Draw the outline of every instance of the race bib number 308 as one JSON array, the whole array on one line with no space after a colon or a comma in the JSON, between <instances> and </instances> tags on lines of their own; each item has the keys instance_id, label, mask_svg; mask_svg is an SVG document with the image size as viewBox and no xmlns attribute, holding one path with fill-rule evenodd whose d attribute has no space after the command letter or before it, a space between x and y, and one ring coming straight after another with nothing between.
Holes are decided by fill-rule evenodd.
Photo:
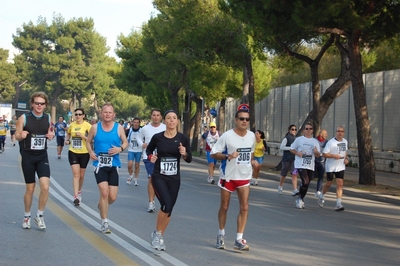
<instances>
[{"instance_id":1,"label":"race bib number 308","mask_svg":"<svg viewBox=\"0 0 400 266\"><path fill-rule=\"evenodd\" d=\"M241 148L237 149L237 151L239 154L237 158L236 159L236 165L249 165L251 162L251 148Z\"/></svg>"}]
</instances>

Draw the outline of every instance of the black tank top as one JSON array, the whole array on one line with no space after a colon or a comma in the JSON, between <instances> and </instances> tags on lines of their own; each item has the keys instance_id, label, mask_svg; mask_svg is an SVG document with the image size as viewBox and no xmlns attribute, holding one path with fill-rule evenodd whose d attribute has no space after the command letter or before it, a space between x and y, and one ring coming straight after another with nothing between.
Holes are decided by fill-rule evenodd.
<instances>
[{"instance_id":1,"label":"black tank top","mask_svg":"<svg viewBox=\"0 0 400 266\"><path fill-rule=\"evenodd\" d=\"M50 126L48 114L44 114L40 117L36 117L32 112L28 112L30 113L25 114L25 125L23 129L24 131L28 131L29 133L25 139L20 142L20 149L26 151L42 151L47 150L47 140L45 136L48 132L49 126Z\"/></svg>"}]
</instances>

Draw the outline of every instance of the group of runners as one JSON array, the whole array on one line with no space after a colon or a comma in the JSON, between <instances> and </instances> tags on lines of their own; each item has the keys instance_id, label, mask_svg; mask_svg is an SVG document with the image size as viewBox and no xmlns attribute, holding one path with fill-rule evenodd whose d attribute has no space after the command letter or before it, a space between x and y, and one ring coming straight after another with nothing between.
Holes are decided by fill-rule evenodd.
<instances>
[{"instance_id":1,"label":"group of runners","mask_svg":"<svg viewBox=\"0 0 400 266\"><path fill-rule=\"evenodd\" d=\"M101 218L101 232L107 234L111 233L108 218L108 207L117 199L119 180L118 168L122 167L119 154L128 148L128 184L138 185L140 158L142 155L148 178L147 186L149 199L148 212L156 212L155 196L161 205L157 213L155 229L151 234L151 246L157 250L166 250L164 235L171 219L171 215L177 199L181 182L180 173L181 158L189 164L192 159L189 138L178 131L179 116L175 110L169 110L162 114L160 109L152 109L150 123L140 129L140 118L134 118L129 130L125 130L123 126L114 121L116 115L112 103L105 103L101 110L101 122L91 124L84 120L85 112L81 107L74 111L75 121L66 129L62 124L61 128L66 131L64 143L69 146L68 157L73 176L73 202L77 207L82 201L82 186L84 181L85 171L90 159L93 161L94 173L99 191L98 207ZM210 163L208 170L208 183L215 183L213 176L216 160L221 161L217 185L220 189L220 206L218 212L218 228L216 248L225 249L225 228L231 193L237 191L240 206L237 221L237 230L233 248L240 250L249 250L250 248L243 236L247 221L250 185L257 185L257 179L266 148L263 131L252 132L248 129L250 118L249 108L238 108L234 118L235 127L222 134L216 130L215 122L210 124L210 131L202 136L206 143L207 158ZM49 115L43 112L48 103L47 95L42 92L35 92L30 98L31 112L23 115L17 120L15 137L20 143L21 163L26 185L24 200L25 211L22 227L28 230L31 226L31 211L36 172L40 189L38 208L34 221L40 229L46 229L44 218L44 209L49 195L50 177L50 170L47 151L47 139L51 140L55 136ZM336 210L345 210L341 204L341 189L344 173L344 166L347 162L347 141L343 138L344 128L338 126L335 138L329 141L322 152L318 141L312 137L312 126L308 123L304 129L304 136L290 139L290 153L294 155L294 163L284 164L286 168L292 166L292 172L296 169L302 181L295 206L300 209L304 208L304 198L307 193L309 183L313 175L315 158L321 156L326 159L327 181L322 190L318 195L318 204L323 207L324 195L329 188L335 175L337 184L337 203ZM282 193L282 184L278 190ZM288 130L296 129L293 125ZM59 149L57 156L61 156Z\"/></svg>"}]
</instances>

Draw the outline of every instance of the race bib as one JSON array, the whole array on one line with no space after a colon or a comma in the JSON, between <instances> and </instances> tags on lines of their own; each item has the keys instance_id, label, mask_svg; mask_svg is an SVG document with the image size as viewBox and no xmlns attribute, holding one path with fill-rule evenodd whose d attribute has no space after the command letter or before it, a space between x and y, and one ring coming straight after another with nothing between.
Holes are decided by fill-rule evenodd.
<instances>
[{"instance_id":1,"label":"race bib","mask_svg":"<svg viewBox=\"0 0 400 266\"><path fill-rule=\"evenodd\" d=\"M302 158L302 164L303 166L307 166L311 165L312 157L312 155L303 155Z\"/></svg>"},{"instance_id":2,"label":"race bib","mask_svg":"<svg viewBox=\"0 0 400 266\"><path fill-rule=\"evenodd\" d=\"M208 143L210 148L212 149L216 142L216 140L213 140Z\"/></svg>"},{"instance_id":3,"label":"race bib","mask_svg":"<svg viewBox=\"0 0 400 266\"><path fill-rule=\"evenodd\" d=\"M58 130L57 132L59 137L60 135L61 137L64 136L65 132L64 131Z\"/></svg>"},{"instance_id":4,"label":"race bib","mask_svg":"<svg viewBox=\"0 0 400 266\"><path fill-rule=\"evenodd\" d=\"M177 162L178 164L177 158L167 157L164 157L160 158L160 173L164 175L176 175L177 173Z\"/></svg>"},{"instance_id":5,"label":"race bib","mask_svg":"<svg viewBox=\"0 0 400 266\"><path fill-rule=\"evenodd\" d=\"M109 155L106 153L100 153L98 157L98 162L99 160L98 167L112 167L113 157Z\"/></svg>"},{"instance_id":6,"label":"race bib","mask_svg":"<svg viewBox=\"0 0 400 266\"><path fill-rule=\"evenodd\" d=\"M41 150L45 149L46 137L43 135L33 135L31 139L31 149L34 150Z\"/></svg>"},{"instance_id":7,"label":"race bib","mask_svg":"<svg viewBox=\"0 0 400 266\"><path fill-rule=\"evenodd\" d=\"M80 138L73 137L72 140L72 148L77 149L82 149L82 139Z\"/></svg>"},{"instance_id":8,"label":"race bib","mask_svg":"<svg viewBox=\"0 0 400 266\"><path fill-rule=\"evenodd\" d=\"M251 148L240 148L236 151L240 153L236 159L236 165L247 165L251 164Z\"/></svg>"},{"instance_id":9,"label":"race bib","mask_svg":"<svg viewBox=\"0 0 400 266\"><path fill-rule=\"evenodd\" d=\"M133 139L132 141L131 139L130 146L132 149L135 148L139 147L139 145L136 139Z\"/></svg>"}]
</instances>

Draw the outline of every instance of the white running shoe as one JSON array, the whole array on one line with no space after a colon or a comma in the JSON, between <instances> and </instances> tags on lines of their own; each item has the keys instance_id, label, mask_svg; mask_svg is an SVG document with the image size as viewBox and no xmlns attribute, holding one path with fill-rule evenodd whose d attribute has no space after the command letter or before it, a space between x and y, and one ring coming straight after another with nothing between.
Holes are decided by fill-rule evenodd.
<instances>
[{"instance_id":1,"label":"white running shoe","mask_svg":"<svg viewBox=\"0 0 400 266\"><path fill-rule=\"evenodd\" d=\"M152 239L151 244L154 249L161 251L166 249L166 247L164 243L163 237L161 233L155 230L156 231L153 231L151 235Z\"/></svg>"},{"instance_id":2,"label":"white running shoe","mask_svg":"<svg viewBox=\"0 0 400 266\"><path fill-rule=\"evenodd\" d=\"M335 206L335 211L344 211L345 209L340 203Z\"/></svg>"},{"instance_id":3,"label":"white running shoe","mask_svg":"<svg viewBox=\"0 0 400 266\"><path fill-rule=\"evenodd\" d=\"M297 198L295 202L296 204L296 208L301 209L303 209L303 202L301 198L299 198L301 197Z\"/></svg>"},{"instance_id":4,"label":"white running shoe","mask_svg":"<svg viewBox=\"0 0 400 266\"><path fill-rule=\"evenodd\" d=\"M324 198L324 196L321 192L318 196L318 203L319 207L323 208L324 206L324 201L325 203Z\"/></svg>"},{"instance_id":5,"label":"white running shoe","mask_svg":"<svg viewBox=\"0 0 400 266\"><path fill-rule=\"evenodd\" d=\"M225 235L218 235L217 237L216 248L219 249L225 249L225 244L224 239L225 241Z\"/></svg>"},{"instance_id":6,"label":"white running shoe","mask_svg":"<svg viewBox=\"0 0 400 266\"><path fill-rule=\"evenodd\" d=\"M45 224L43 215L39 215L40 216L36 216L34 219L35 222L39 228L39 229L44 230L46 229L46 225Z\"/></svg>"},{"instance_id":7,"label":"white running shoe","mask_svg":"<svg viewBox=\"0 0 400 266\"><path fill-rule=\"evenodd\" d=\"M31 227L31 216L24 216L24 220L22 226L23 229L30 229Z\"/></svg>"},{"instance_id":8,"label":"white running shoe","mask_svg":"<svg viewBox=\"0 0 400 266\"><path fill-rule=\"evenodd\" d=\"M235 240L234 247L234 249L239 250L248 251L250 249L245 239L238 239L240 240Z\"/></svg>"},{"instance_id":9,"label":"white running shoe","mask_svg":"<svg viewBox=\"0 0 400 266\"><path fill-rule=\"evenodd\" d=\"M283 187L279 186L278 187L278 194L281 195L283 194Z\"/></svg>"},{"instance_id":10,"label":"white running shoe","mask_svg":"<svg viewBox=\"0 0 400 266\"><path fill-rule=\"evenodd\" d=\"M110 228L109 230L109 226L108 222L104 222L101 227L101 232L104 234L110 234L111 232Z\"/></svg>"},{"instance_id":11,"label":"white running shoe","mask_svg":"<svg viewBox=\"0 0 400 266\"><path fill-rule=\"evenodd\" d=\"M149 213L150 211L150 213L155 211L155 202L153 201L151 202L149 202L148 211Z\"/></svg>"},{"instance_id":12,"label":"white running shoe","mask_svg":"<svg viewBox=\"0 0 400 266\"><path fill-rule=\"evenodd\" d=\"M126 182L129 186L132 182L132 179L134 178L130 177L129 177Z\"/></svg>"},{"instance_id":13,"label":"white running shoe","mask_svg":"<svg viewBox=\"0 0 400 266\"><path fill-rule=\"evenodd\" d=\"M209 176L207 180L208 182L209 183L214 184L215 182L215 180L213 179L214 178Z\"/></svg>"},{"instance_id":14,"label":"white running shoe","mask_svg":"<svg viewBox=\"0 0 400 266\"><path fill-rule=\"evenodd\" d=\"M296 189L292 192L292 196L296 196L300 194L299 193L298 189Z\"/></svg>"},{"instance_id":15,"label":"white running shoe","mask_svg":"<svg viewBox=\"0 0 400 266\"><path fill-rule=\"evenodd\" d=\"M134 186L138 186L138 184L137 177L134 181Z\"/></svg>"},{"instance_id":16,"label":"white running shoe","mask_svg":"<svg viewBox=\"0 0 400 266\"><path fill-rule=\"evenodd\" d=\"M315 193L315 197L317 197L318 198L321 193L322 192L318 191Z\"/></svg>"}]
</instances>

